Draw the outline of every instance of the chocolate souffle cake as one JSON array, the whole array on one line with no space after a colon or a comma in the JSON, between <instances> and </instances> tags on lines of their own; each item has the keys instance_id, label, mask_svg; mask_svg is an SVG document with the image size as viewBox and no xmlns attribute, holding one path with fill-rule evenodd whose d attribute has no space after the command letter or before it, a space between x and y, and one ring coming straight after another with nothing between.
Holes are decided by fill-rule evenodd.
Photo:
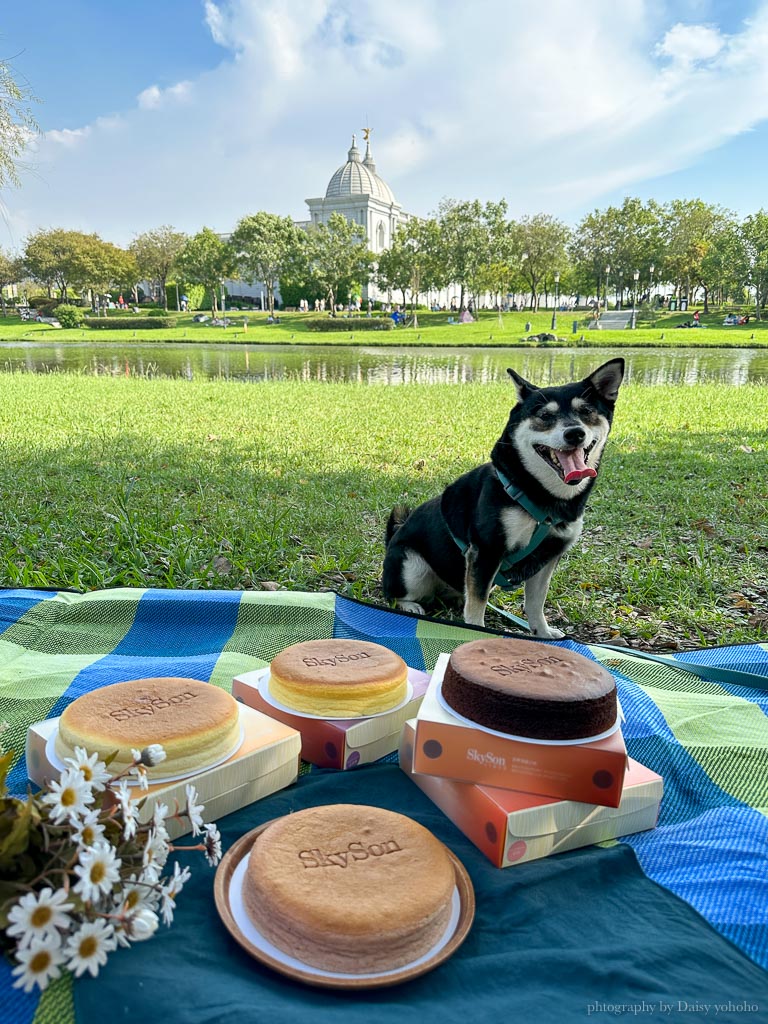
<instances>
[{"instance_id":1,"label":"chocolate souffle cake","mask_svg":"<svg viewBox=\"0 0 768 1024\"><path fill-rule=\"evenodd\" d=\"M559 647L531 641L499 637L478 639L461 645L451 653L442 683L442 696L445 703L465 719L495 731L533 739L571 740L601 735L615 724L617 716L617 693L613 676L599 664L575 652Z\"/></svg>"}]
</instances>

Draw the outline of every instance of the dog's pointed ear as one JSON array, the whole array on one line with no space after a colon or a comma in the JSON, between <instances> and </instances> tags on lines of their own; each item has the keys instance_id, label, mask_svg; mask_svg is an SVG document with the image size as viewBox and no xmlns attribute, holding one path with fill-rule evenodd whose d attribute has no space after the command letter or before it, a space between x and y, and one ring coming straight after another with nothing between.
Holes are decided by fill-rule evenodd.
<instances>
[{"instance_id":1,"label":"dog's pointed ear","mask_svg":"<svg viewBox=\"0 0 768 1024\"><path fill-rule=\"evenodd\" d=\"M518 374L512 368L507 368L507 372L512 379L516 389L518 397L518 401L522 403L534 392L539 390L532 385Z\"/></svg>"},{"instance_id":2,"label":"dog's pointed ear","mask_svg":"<svg viewBox=\"0 0 768 1024\"><path fill-rule=\"evenodd\" d=\"M616 358L602 365L586 378L584 382L587 387L593 389L606 401L610 403L616 403L618 392L624 376L625 362L623 358Z\"/></svg>"}]
</instances>

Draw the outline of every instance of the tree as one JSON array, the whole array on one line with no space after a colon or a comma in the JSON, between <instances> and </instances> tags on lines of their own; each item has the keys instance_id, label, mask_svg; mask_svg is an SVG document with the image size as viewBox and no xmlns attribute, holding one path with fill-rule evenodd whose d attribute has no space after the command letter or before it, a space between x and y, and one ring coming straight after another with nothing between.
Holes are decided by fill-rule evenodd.
<instances>
[{"instance_id":1,"label":"tree","mask_svg":"<svg viewBox=\"0 0 768 1024\"><path fill-rule=\"evenodd\" d=\"M408 295L410 291L412 306L420 293L427 292L436 285L440 278L439 249L439 227L435 219L423 220L412 218L406 223L397 227L391 247L378 255L377 276L379 286L388 290L399 290L402 295L404 309L408 303Z\"/></svg>"},{"instance_id":2,"label":"tree","mask_svg":"<svg viewBox=\"0 0 768 1024\"><path fill-rule=\"evenodd\" d=\"M756 213L747 216L741 226L741 231L746 259L746 284L755 289L755 308L757 320L762 320L761 312L768 295L768 212L762 209Z\"/></svg>"},{"instance_id":3,"label":"tree","mask_svg":"<svg viewBox=\"0 0 768 1024\"><path fill-rule=\"evenodd\" d=\"M566 247L571 233L565 224L547 213L523 217L513 228L516 247L521 254L521 274L531 294L531 310L538 311L540 294L548 279L565 267L567 262Z\"/></svg>"},{"instance_id":4,"label":"tree","mask_svg":"<svg viewBox=\"0 0 768 1024\"><path fill-rule=\"evenodd\" d=\"M297 229L290 218L262 212L240 219L230 239L230 244L235 255L238 274L252 284L259 280L265 284L269 313L274 314L275 290L279 284L280 277L284 274L297 247Z\"/></svg>"},{"instance_id":5,"label":"tree","mask_svg":"<svg viewBox=\"0 0 768 1024\"><path fill-rule=\"evenodd\" d=\"M113 244L102 240L96 236L89 236L90 251L82 269L83 277L80 285L101 296L113 287L131 289L135 287L139 278L138 266L132 253Z\"/></svg>"},{"instance_id":6,"label":"tree","mask_svg":"<svg viewBox=\"0 0 768 1024\"><path fill-rule=\"evenodd\" d=\"M6 61L0 61L0 188L20 184L17 169L18 162L33 135L37 133L38 127L29 109L29 102L35 100L29 90L17 84Z\"/></svg>"},{"instance_id":7,"label":"tree","mask_svg":"<svg viewBox=\"0 0 768 1024\"><path fill-rule=\"evenodd\" d=\"M231 247L212 229L206 227L188 240L177 256L175 262L184 279L192 283L202 284L212 293L212 311L214 316L218 316L218 294L224 280L235 272L235 258Z\"/></svg>"},{"instance_id":8,"label":"tree","mask_svg":"<svg viewBox=\"0 0 768 1024\"><path fill-rule=\"evenodd\" d=\"M7 316L6 302L4 289L18 282L23 276L23 266L22 262L19 258L10 255L0 248L0 304L2 307L3 318Z\"/></svg>"},{"instance_id":9,"label":"tree","mask_svg":"<svg viewBox=\"0 0 768 1024\"><path fill-rule=\"evenodd\" d=\"M102 284L106 286L115 279L115 272L117 247L101 239L98 235L59 229L36 232L27 239L24 256L24 263L29 274L48 288L49 297L54 287L58 288L60 300L66 304L70 287L82 292Z\"/></svg>"},{"instance_id":10,"label":"tree","mask_svg":"<svg viewBox=\"0 0 768 1024\"><path fill-rule=\"evenodd\" d=\"M364 228L359 224L349 221L340 213L332 212L327 224L312 224L307 232L298 260L294 260L294 273L303 271L310 286L315 285L327 298L331 312L334 316L337 297L351 288L354 282L368 283L374 260L373 254L368 249Z\"/></svg>"},{"instance_id":11,"label":"tree","mask_svg":"<svg viewBox=\"0 0 768 1024\"><path fill-rule=\"evenodd\" d=\"M574 266L574 286L599 297L607 291L608 280L619 298L623 299L626 290L651 287L651 264L658 282L663 265L664 243L661 230L661 212L657 203L652 200L645 204L638 198L626 197L620 207L609 207L602 211L596 210L584 218L575 229L569 248L569 253ZM637 271L639 275L636 285L634 275Z\"/></svg>"},{"instance_id":12,"label":"tree","mask_svg":"<svg viewBox=\"0 0 768 1024\"><path fill-rule=\"evenodd\" d=\"M480 293L487 291L495 296L501 323L501 312L506 296L512 289L518 278L521 259L518 243L512 224L506 220L507 206L505 200L498 203L487 202L481 213L481 223L484 229L484 234L480 241L479 260L475 268L471 284L476 300Z\"/></svg>"},{"instance_id":13,"label":"tree","mask_svg":"<svg viewBox=\"0 0 768 1024\"><path fill-rule=\"evenodd\" d=\"M708 302L712 296L716 304L722 305L726 298L735 296L742 291L745 282L749 276L747 255L744 236L737 221L728 217L713 231L708 250L701 263L701 279L704 290L704 309L708 311Z\"/></svg>"},{"instance_id":14,"label":"tree","mask_svg":"<svg viewBox=\"0 0 768 1024\"><path fill-rule=\"evenodd\" d=\"M111 284L126 294L133 293L136 303L138 303L138 283L142 277L134 254L130 249L116 248L113 258L112 267L113 274Z\"/></svg>"},{"instance_id":15,"label":"tree","mask_svg":"<svg viewBox=\"0 0 768 1024\"><path fill-rule=\"evenodd\" d=\"M703 264L728 216L722 208L696 200L674 200L664 206L662 220L666 243L666 253L664 266L670 281L674 283L676 292L684 294L690 299L694 291L703 284ZM705 310L707 307L707 298L705 294Z\"/></svg>"},{"instance_id":16,"label":"tree","mask_svg":"<svg viewBox=\"0 0 768 1024\"><path fill-rule=\"evenodd\" d=\"M129 250L133 255L141 275L149 281L156 283L159 287L164 309L168 309L166 283L173 269L179 254L187 241L187 236L182 232L176 231L171 225L164 225L157 228L140 234L130 243Z\"/></svg>"},{"instance_id":17,"label":"tree","mask_svg":"<svg viewBox=\"0 0 768 1024\"><path fill-rule=\"evenodd\" d=\"M459 304L461 309L465 304L465 293L475 280L481 263L485 240L485 232L482 220L482 207L479 201L458 201L445 199L439 204L437 218L439 224L443 263L447 281L458 284L460 289Z\"/></svg>"}]
</instances>

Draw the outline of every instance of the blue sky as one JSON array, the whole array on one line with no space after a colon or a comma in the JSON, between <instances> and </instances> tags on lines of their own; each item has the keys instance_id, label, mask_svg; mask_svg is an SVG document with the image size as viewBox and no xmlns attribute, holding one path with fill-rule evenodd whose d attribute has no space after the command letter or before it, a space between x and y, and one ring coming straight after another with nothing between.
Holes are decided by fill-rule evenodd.
<instances>
[{"instance_id":1,"label":"blue sky","mask_svg":"<svg viewBox=\"0 0 768 1024\"><path fill-rule=\"evenodd\" d=\"M305 198L322 195L334 169L344 162L352 133L369 123L377 167L406 211L427 216L443 198L507 199L511 217L547 211L574 225L585 213L635 195L646 199L701 198L744 215L768 206L768 0L579 0L476 0L471 6L457 0L138 0L121 6L90 0L6 5L0 25L0 55L42 101L33 108L43 133L32 145L22 170L22 187L1 194L0 246L20 249L28 232L44 227L73 227L125 245L138 232L167 222L192 233L204 225L228 231L242 215L264 209L298 218L306 216Z\"/></svg>"}]
</instances>

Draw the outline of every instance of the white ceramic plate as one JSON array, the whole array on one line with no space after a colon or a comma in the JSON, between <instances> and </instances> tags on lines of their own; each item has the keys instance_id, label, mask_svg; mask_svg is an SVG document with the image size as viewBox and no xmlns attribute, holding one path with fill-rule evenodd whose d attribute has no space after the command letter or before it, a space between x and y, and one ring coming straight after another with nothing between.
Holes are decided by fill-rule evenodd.
<instances>
[{"instance_id":1,"label":"white ceramic plate","mask_svg":"<svg viewBox=\"0 0 768 1024\"><path fill-rule=\"evenodd\" d=\"M199 774L203 771L219 766L228 760L240 749L245 737L245 732L241 723L239 737L236 744L230 751L213 762L181 774L169 776L152 776L148 780L151 785L164 784L183 780ZM58 733L58 726L51 734L46 743L46 756L52 767L61 772L67 768L56 751L55 744ZM139 786L139 781L135 777L124 776L129 786Z\"/></svg>"},{"instance_id":2,"label":"white ceramic plate","mask_svg":"<svg viewBox=\"0 0 768 1024\"><path fill-rule=\"evenodd\" d=\"M471 927L475 911L474 889L465 868L451 851L447 850L454 867L456 878L451 918L443 936L428 953L411 963L390 971L364 975L327 972L290 956L271 944L257 929L248 915L242 900L243 881L251 847L257 836L272 823L267 822L243 836L227 851L218 867L214 883L214 895L218 912L224 925L240 946L256 960L289 977L314 986L348 989L382 987L400 983L428 972L449 958L463 942Z\"/></svg>"},{"instance_id":3,"label":"white ceramic plate","mask_svg":"<svg viewBox=\"0 0 768 1024\"><path fill-rule=\"evenodd\" d=\"M369 715L349 716L344 717L324 715L315 715L299 711L277 701L271 693L269 686L270 671L266 668L258 681L258 691L262 698L273 707L285 713L299 717L309 719L327 721L358 721L363 719L378 717L398 711L413 699L413 687L410 679L406 683L406 694L404 699L395 706L384 711Z\"/></svg>"}]
</instances>

